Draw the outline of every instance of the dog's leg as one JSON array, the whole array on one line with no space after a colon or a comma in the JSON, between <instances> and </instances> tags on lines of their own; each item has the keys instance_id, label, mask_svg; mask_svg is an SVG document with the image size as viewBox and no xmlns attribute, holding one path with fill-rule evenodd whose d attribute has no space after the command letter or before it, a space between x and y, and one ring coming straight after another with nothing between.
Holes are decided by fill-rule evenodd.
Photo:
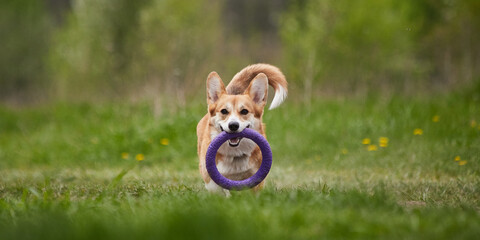
<instances>
[{"instance_id":1,"label":"dog's leg","mask_svg":"<svg viewBox=\"0 0 480 240\"><path fill-rule=\"evenodd\" d=\"M211 180L207 183L205 183L205 186L208 191L214 193L222 194L226 196L226 197L230 197L231 195L229 190L225 189L224 189L218 185L212 180L210 179Z\"/></svg>"},{"instance_id":2,"label":"dog's leg","mask_svg":"<svg viewBox=\"0 0 480 240\"><path fill-rule=\"evenodd\" d=\"M255 193L259 193L259 191L263 189L265 182L265 180L263 181L253 188L252 189L253 192Z\"/></svg>"}]
</instances>

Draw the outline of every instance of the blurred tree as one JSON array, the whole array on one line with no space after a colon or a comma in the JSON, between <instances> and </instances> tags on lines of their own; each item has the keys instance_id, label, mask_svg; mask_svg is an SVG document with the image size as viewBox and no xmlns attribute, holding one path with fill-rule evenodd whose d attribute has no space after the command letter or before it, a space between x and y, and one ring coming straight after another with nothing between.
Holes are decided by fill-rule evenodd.
<instances>
[{"instance_id":1,"label":"blurred tree","mask_svg":"<svg viewBox=\"0 0 480 240\"><path fill-rule=\"evenodd\" d=\"M46 3L47 8L49 13L54 20L55 25L59 26L60 25L64 23L65 19L66 16L71 9L72 1L73 0L44 0Z\"/></svg>"},{"instance_id":2,"label":"blurred tree","mask_svg":"<svg viewBox=\"0 0 480 240\"><path fill-rule=\"evenodd\" d=\"M127 98L152 99L185 104L189 98L204 97L205 77L212 70L219 71L225 82L245 65L257 62L268 62L280 66L290 80L291 93L298 92L307 102L320 93L330 92L336 93L397 92L407 93L435 89L448 89L480 78L480 1L476 0L384 0L323 1L309 0L242 1L234 0L142 0L138 1L118 0L43 0L7 0L0 3L0 100L11 99L24 100L34 92L44 94L51 88L53 99L70 99Z\"/></svg>"},{"instance_id":3,"label":"blurred tree","mask_svg":"<svg viewBox=\"0 0 480 240\"><path fill-rule=\"evenodd\" d=\"M409 6L406 2L392 1L296 1L292 3L283 20L282 36L288 69L291 79L295 79L306 93L306 98L310 100L314 87L320 84L340 90L350 92L363 91L371 87L377 88L387 84L397 87L402 86L401 81L410 77L421 69L421 65L414 56L414 35L413 22L408 18Z\"/></svg>"},{"instance_id":4,"label":"blurred tree","mask_svg":"<svg viewBox=\"0 0 480 240\"><path fill-rule=\"evenodd\" d=\"M50 36L52 29L52 23L44 7L41 2L34 0L6 0L0 2L0 100L7 100L21 102L32 96L32 92L40 93L40 89L44 89L46 82L46 74L45 61L50 45Z\"/></svg>"},{"instance_id":5,"label":"blurred tree","mask_svg":"<svg viewBox=\"0 0 480 240\"><path fill-rule=\"evenodd\" d=\"M369 92L390 91L407 93L428 90L435 86L445 88L472 81L480 76L480 46L476 43L480 42L480 2L475 0L437 1L433 0L383 1L308 1L292 1L284 16L281 29L287 72L291 80L297 81L293 86L302 87L306 100L311 99L315 89L327 89L336 92Z\"/></svg>"},{"instance_id":6,"label":"blurred tree","mask_svg":"<svg viewBox=\"0 0 480 240\"><path fill-rule=\"evenodd\" d=\"M57 95L65 99L77 94L76 98L89 99L93 96L121 98L125 97L142 98L156 98L161 95L177 97L179 101L184 101L189 91L194 90L198 92L197 86L204 83L204 79L208 73L205 68L213 62L223 61L221 59L215 60L214 56L218 57L219 37L218 4L210 1L198 1L150 0L140 1L118 0L114 2L107 0L74 1L72 12L66 24L58 33L54 50L51 55L50 64L54 78L57 83ZM141 91L141 95L135 93Z\"/></svg>"},{"instance_id":7,"label":"blurred tree","mask_svg":"<svg viewBox=\"0 0 480 240\"><path fill-rule=\"evenodd\" d=\"M450 87L467 83L480 77L480 34L480 1L474 0L440 1L424 0L422 4L412 1L418 5L417 17L423 24L422 33L419 37L420 44L418 56L427 60L430 64L430 72L431 80L429 83L437 87Z\"/></svg>"},{"instance_id":8,"label":"blurred tree","mask_svg":"<svg viewBox=\"0 0 480 240\"><path fill-rule=\"evenodd\" d=\"M236 0L226 0L224 6L222 13L222 18L225 19L224 23L224 27L229 34L235 34L241 36L245 41L249 41L252 35L261 34L266 36L269 35L273 36L277 35L280 26L278 17L279 18L281 14L285 9L287 4L286 0L259 1L253 0L244 0L240 1Z\"/></svg>"},{"instance_id":9,"label":"blurred tree","mask_svg":"<svg viewBox=\"0 0 480 240\"><path fill-rule=\"evenodd\" d=\"M147 1L131 1L125 0L109 1L105 0L95 1L87 0L83 1L74 1L72 11L66 23L56 35L55 47L52 52L50 60L51 72L56 82L56 95L64 99L77 95L88 93L87 95L98 96L100 92L111 96L120 96L126 84L131 78L128 71L135 53L138 39L139 17L140 11Z\"/></svg>"},{"instance_id":10,"label":"blurred tree","mask_svg":"<svg viewBox=\"0 0 480 240\"><path fill-rule=\"evenodd\" d=\"M221 56L222 50L219 13L220 5L215 1L201 0L187 0L181 1L166 0L162 1L153 1L150 6L142 11L140 26L139 59L134 65L136 74L143 75L149 90L149 94L159 100L162 96L170 98L169 103L185 104L187 97L199 93L203 95L204 91L199 91L199 87L203 90L206 77L213 65L226 60ZM176 100L171 101L172 97Z\"/></svg>"}]
</instances>

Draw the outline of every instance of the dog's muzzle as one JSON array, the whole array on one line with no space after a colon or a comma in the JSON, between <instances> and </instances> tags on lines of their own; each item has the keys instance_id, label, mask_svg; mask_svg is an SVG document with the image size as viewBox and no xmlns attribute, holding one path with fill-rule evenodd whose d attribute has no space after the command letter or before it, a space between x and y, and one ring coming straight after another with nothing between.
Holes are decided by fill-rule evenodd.
<instances>
[{"instance_id":1,"label":"dog's muzzle","mask_svg":"<svg viewBox=\"0 0 480 240\"><path fill-rule=\"evenodd\" d=\"M233 147L237 147L240 143L240 141L243 139L240 137L236 137L238 138L233 138L229 140L228 139L229 146ZM221 125L220 127L221 131L225 131ZM248 128L250 128L250 123L249 125L245 127ZM231 131L234 132L238 132L236 131Z\"/></svg>"},{"instance_id":2,"label":"dog's muzzle","mask_svg":"<svg viewBox=\"0 0 480 240\"><path fill-rule=\"evenodd\" d=\"M240 137L236 137L238 138L233 138L229 140L228 141L229 145L232 147L237 147L239 145L242 138Z\"/></svg>"}]
</instances>

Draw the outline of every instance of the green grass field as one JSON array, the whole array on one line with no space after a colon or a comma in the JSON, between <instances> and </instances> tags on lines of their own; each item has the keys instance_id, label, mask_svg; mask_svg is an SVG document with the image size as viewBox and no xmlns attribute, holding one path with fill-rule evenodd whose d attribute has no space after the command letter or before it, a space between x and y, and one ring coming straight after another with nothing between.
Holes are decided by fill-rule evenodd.
<instances>
[{"instance_id":1,"label":"green grass field","mask_svg":"<svg viewBox=\"0 0 480 240\"><path fill-rule=\"evenodd\" d=\"M248 191L234 193L228 198L207 193L197 170L195 126L206 111L206 106L197 103L182 109L165 109L161 115L154 116L149 104L59 104L23 109L0 108L0 239L175 239L323 239L480 239L480 97L478 88L457 93L421 98L396 97L392 98L372 97L365 99L316 100L308 107L287 101L281 108L264 113L268 136L275 157L265 190L256 195Z\"/></svg>"}]
</instances>

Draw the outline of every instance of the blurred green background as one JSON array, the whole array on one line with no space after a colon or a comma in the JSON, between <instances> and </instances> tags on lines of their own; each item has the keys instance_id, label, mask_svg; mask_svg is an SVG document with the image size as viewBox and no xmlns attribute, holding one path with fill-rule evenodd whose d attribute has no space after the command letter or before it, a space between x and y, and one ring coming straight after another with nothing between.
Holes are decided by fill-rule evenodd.
<instances>
[{"instance_id":1,"label":"blurred green background","mask_svg":"<svg viewBox=\"0 0 480 240\"><path fill-rule=\"evenodd\" d=\"M480 0L362 0L324 0L226 1L204 0L1 0L0 5L0 239L254 239L480 239L480 35ZM217 71L226 83L245 66L259 62L271 63L282 69L289 83L289 97L281 108L265 112L264 119L274 158L264 191L256 195L248 191L235 192L228 198L207 193L198 171L195 126L206 113L205 81L209 72Z\"/></svg>"},{"instance_id":2,"label":"blurred green background","mask_svg":"<svg viewBox=\"0 0 480 240\"><path fill-rule=\"evenodd\" d=\"M202 100L205 78L209 72L215 70L227 81L244 66L258 62L265 62L280 66L290 83L293 98L304 101L321 96L380 93L423 94L454 89L478 80L480 72L480 2L475 0L335 1L310 1L278 0L274 1L156 0L85 0L81 1L65 0L5 0L0 3L0 34L2 43L0 47L0 100L7 103L35 103L39 101L92 101L118 99L155 101L159 104L167 102L183 105L194 100Z\"/></svg>"}]
</instances>

